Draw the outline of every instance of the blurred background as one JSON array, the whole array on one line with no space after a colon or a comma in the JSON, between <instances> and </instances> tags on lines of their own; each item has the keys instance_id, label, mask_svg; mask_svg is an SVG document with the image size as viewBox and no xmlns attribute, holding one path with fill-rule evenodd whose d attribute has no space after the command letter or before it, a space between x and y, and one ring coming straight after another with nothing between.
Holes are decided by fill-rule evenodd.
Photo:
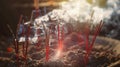
<instances>
[{"instance_id":1,"label":"blurred background","mask_svg":"<svg viewBox=\"0 0 120 67\"><path fill-rule=\"evenodd\" d=\"M62 20L65 20L69 19L69 21L73 23L74 26L76 25L76 29L80 28L79 25L75 24L74 24L76 22L86 22L85 20L90 18L91 12L94 11L94 15L92 19L92 21L93 25L94 25L98 24L101 19L103 19L104 24L101 31L99 36L100 38L98 40L98 44L104 44L110 45L108 44L113 45L117 47L118 48L114 48L119 51L120 50L118 50L120 46L119 47L120 43L120 0L39 0L39 8L41 11L41 13L42 17L39 17L38 20L40 19L41 21L41 18L44 19L44 17L48 17L48 15L55 16L56 16L55 13L58 13L60 17L61 16L62 16L66 17ZM32 10L35 10L34 4L34 0L0 0L0 56L1 54L3 58L4 56L3 52L12 51L13 49L13 43L11 43L13 38L12 35L9 30L7 25L9 25L13 31L14 35L15 34L18 22L21 14L25 16L24 17L28 22L30 19ZM44 12L44 8L46 8L46 15ZM111 46L107 48L111 48ZM69 14L70 16L70 17L68 16ZM108 38L103 38L106 37ZM73 20L75 21L72 21ZM100 37L101 36L103 37ZM105 43L106 42L108 43ZM106 49L105 50L106 52Z\"/></svg>"},{"instance_id":2,"label":"blurred background","mask_svg":"<svg viewBox=\"0 0 120 67\"><path fill-rule=\"evenodd\" d=\"M31 13L34 8L33 3L35 2L32 0L1 0L0 3L0 39L2 35L3 36L11 36L11 35L8 29L7 24L9 24L13 30L13 32L15 32L17 24L19 20L20 15L22 14L27 17L24 17L29 20L30 18ZM94 5L92 6L96 6L96 5L101 9L106 9L108 12L107 13L111 12L109 19L108 18L106 19L105 20L106 23L105 24L104 29L102 29L102 35L105 36L114 38L119 39L120 39L119 35L120 27L119 29L120 21L119 23L120 19L120 0L86 0L88 3ZM52 3L54 2L58 3L64 1L69 1L67 0L39 0L39 3L43 4L42 3L44 4L42 5L39 6L39 7L42 11L43 9L43 8L45 5L47 9L47 13L54 9L59 7L59 5L55 4L57 5L53 5L46 3L48 2ZM45 14L43 13L42 13L43 15ZM71 1L73 0L68 0ZM110 7L108 8L105 7Z\"/></svg>"},{"instance_id":3,"label":"blurred background","mask_svg":"<svg viewBox=\"0 0 120 67\"><path fill-rule=\"evenodd\" d=\"M35 9L33 5L34 1L32 0L0 0L0 40L2 41L7 40L5 39L11 37L11 34L7 26L8 23L15 34L16 30L17 24L19 20L19 18L21 14L24 15L27 20L29 20L31 15L32 10L34 10ZM86 2L90 4L96 8L97 8L98 13L95 14L101 15L100 14L104 14L108 15L108 17L107 18L103 18L105 23L100 34L103 36L112 38L117 39L119 40L120 38L120 0L86 0ZM40 11L41 9L41 14L44 15L44 13L42 13L43 7L46 7L47 11L47 13L53 10L54 9L59 7L58 3L65 1L63 2L67 2L68 0L43 0L39 0L39 3L43 5L39 5ZM99 10L99 9L101 10L102 8L103 12L107 12L105 13L100 13ZM73 0L69 0L70 1L74 1ZM110 14L105 14L107 13L108 13ZM76 1L78 0L75 0Z\"/></svg>"}]
</instances>

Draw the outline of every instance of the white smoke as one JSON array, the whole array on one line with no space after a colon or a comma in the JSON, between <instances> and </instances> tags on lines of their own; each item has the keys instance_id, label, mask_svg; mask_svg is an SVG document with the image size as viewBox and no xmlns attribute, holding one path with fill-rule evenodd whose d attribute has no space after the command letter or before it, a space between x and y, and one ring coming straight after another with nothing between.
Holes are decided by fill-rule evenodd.
<instances>
[{"instance_id":1,"label":"white smoke","mask_svg":"<svg viewBox=\"0 0 120 67\"><path fill-rule=\"evenodd\" d=\"M86 0L68 0L70 1L61 3L59 8L57 9L52 10L52 11L45 15L36 19L35 21L37 21L39 23L38 21L49 21L48 16L48 15L50 16L52 20L59 20L61 19L65 22L63 23L70 22L72 20L82 22L84 22L88 20L92 19L92 23L98 23L99 21L104 19L105 18L109 19L111 14L113 13L113 11L117 10L118 6L117 4L118 0L108 0L106 4L106 7L102 8L101 8L98 6L93 4L89 4ZM93 17L91 18L91 13L94 11ZM98 0L93 0L96 1Z\"/></svg>"},{"instance_id":2,"label":"white smoke","mask_svg":"<svg viewBox=\"0 0 120 67\"><path fill-rule=\"evenodd\" d=\"M67 2L63 2L61 3L59 8L55 9L41 17L36 18L34 22L34 28L40 27L41 23L41 22L46 21L44 22L49 22L49 17L53 20L57 20L57 22L68 23L75 23L75 21L80 22L85 22L91 19L93 21L91 22L94 24L95 24L99 22L101 20L108 19L112 16L110 15L114 13L113 12L118 10L120 9L119 5L120 7L120 1L118 0L107 0L106 5L106 6L102 8L97 5L96 6L96 2L99 0L92 0L95 2L92 4L89 3L85 0L70 0ZM94 10L94 13L92 17L92 19L91 17L91 15ZM119 12L120 14L120 11Z\"/></svg>"}]
</instances>

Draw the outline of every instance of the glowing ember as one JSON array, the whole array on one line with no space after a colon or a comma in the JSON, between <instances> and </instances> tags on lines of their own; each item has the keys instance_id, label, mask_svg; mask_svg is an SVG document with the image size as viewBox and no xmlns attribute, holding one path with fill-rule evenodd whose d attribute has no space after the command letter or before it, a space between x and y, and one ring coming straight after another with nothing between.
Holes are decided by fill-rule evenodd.
<instances>
[{"instance_id":1,"label":"glowing ember","mask_svg":"<svg viewBox=\"0 0 120 67\"><path fill-rule=\"evenodd\" d=\"M62 38L63 40L63 28L64 27L60 28L60 25L58 25L58 46L57 51L54 58L52 59L54 60L59 59L59 58L61 55L63 48L63 42ZM62 30L60 30L61 28L62 29Z\"/></svg>"},{"instance_id":2,"label":"glowing ember","mask_svg":"<svg viewBox=\"0 0 120 67\"><path fill-rule=\"evenodd\" d=\"M60 56L62 51L59 49L58 49L53 59L51 60L55 60L59 59Z\"/></svg>"},{"instance_id":3,"label":"glowing ember","mask_svg":"<svg viewBox=\"0 0 120 67\"><path fill-rule=\"evenodd\" d=\"M13 48L9 47L7 49L8 52L12 52L13 50Z\"/></svg>"},{"instance_id":4,"label":"glowing ember","mask_svg":"<svg viewBox=\"0 0 120 67\"><path fill-rule=\"evenodd\" d=\"M56 60L61 58L59 57L62 56L63 46L63 42L61 41L59 41L57 50L52 60Z\"/></svg>"}]
</instances>

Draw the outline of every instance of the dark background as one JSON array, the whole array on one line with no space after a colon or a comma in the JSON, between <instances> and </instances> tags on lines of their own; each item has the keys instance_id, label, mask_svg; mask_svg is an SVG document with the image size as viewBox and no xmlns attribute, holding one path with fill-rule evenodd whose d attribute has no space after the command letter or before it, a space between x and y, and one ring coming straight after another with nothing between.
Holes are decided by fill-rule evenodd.
<instances>
[{"instance_id":1,"label":"dark background","mask_svg":"<svg viewBox=\"0 0 120 67\"><path fill-rule=\"evenodd\" d=\"M33 0L0 0L0 36L10 36L10 33L8 29L7 24L9 24L15 33L16 27L16 26L19 20L19 16L22 14L27 15L29 15L31 11L33 8L33 7L26 8L20 7L14 7L13 5L17 3L23 4L26 3L33 3Z\"/></svg>"},{"instance_id":2,"label":"dark background","mask_svg":"<svg viewBox=\"0 0 120 67\"><path fill-rule=\"evenodd\" d=\"M26 4L32 4L35 2L32 0L0 0L0 36L11 36L11 35L7 26L7 24L9 24L15 34L17 24L19 20L19 18L21 14L28 17L29 20L31 13L34 8L35 7L29 6L31 7L14 7L15 4L21 4L19 5ZM52 6L47 6L47 8L52 8L51 11L53 9L57 7L58 6L54 6L50 7ZM40 0L40 3L50 1L48 0ZM52 0L57 2L59 1L63 1L61 0ZM40 7L41 10L43 7ZM49 12L50 10L46 10Z\"/></svg>"},{"instance_id":3,"label":"dark background","mask_svg":"<svg viewBox=\"0 0 120 67\"><path fill-rule=\"evenodd\" d=\"M23 7L18 6L20 7L16 7L13 5L18 4L22 6L24 4L29 4L27 5L32 4L35 2L32 0L0 0L0 37L1 39L4 35L4 37L8 37L12 36L12 35L9 30L7 26L8 23L12 29L15 35L17 25L19 21L20 16L21 14L27 17L28 21L30 18L32 10L34 10L34 7L33 6ZM104 25L102 30L103 34L101 35L113 38L118 39L120 40L120 21L119 23L120 19L116 20L115 18L120 18L120 14L118 14L117 15L116 10L112 15L111 17L112 18L105 22L109 22L105 24ZM47 6L47 12L48 12L55 8L57 8L60 6ZM40 3L49 1L51 0L39 0L40 2ZM68 1L66 0L52 0L57 2L62 1ZM40 10L43 10L43 7L40 7ZM41 12L42 16L43 15L45 14Z\"/></svg>"}]
</instances>

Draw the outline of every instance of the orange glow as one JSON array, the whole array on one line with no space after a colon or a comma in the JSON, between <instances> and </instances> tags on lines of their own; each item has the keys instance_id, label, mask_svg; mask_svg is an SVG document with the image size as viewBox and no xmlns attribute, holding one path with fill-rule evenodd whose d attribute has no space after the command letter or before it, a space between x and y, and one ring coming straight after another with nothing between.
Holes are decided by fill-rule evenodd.
<instances>
[{"instance_id":1,"label":"orange glow","mask_svg":"<svg viewBox=\"0 0 120 67\"><path fill-rule=\"evenodd\" d=\"M34 5L35 9L39 9L39 0L34 0Z\"/></svg>"},{"instance_id":2,"label":"orange glow","mask_svg":"<svg viewBox=\"0 0 120 67\"><path fill-rule=\"evenodd\" d=\"M59 58L61 55L63 48L63 42L60 40L58 44L57 52L56 53L54 57L52 58L55 60L59 59Z\"/></svg>"},{"instance_id":3,"label":"orange glow","mask_svg":"<svg viewBox=\"0 0 120 67\"><path fill-rule=\"evenodd\" d=\"M7 50L7 52L12 52L14 50L10 47L8 47Z\"/></svg>"},{"instance_id":4,"label":"orange glow","mask_svg":"<svg viewBox=\"0 0 120 67\"><path fill-rule=\"evenodd\" d=\"M51 0L47 3L50 5L54 5L56 2L52 0Z\"/></svg>"},{"instance_id":5,"label":"orange glow","mask_svg":"<svg viewBox=\"0 0 120 67\"><path fill-rule=\"evenodd\" d=\"M49 3L51 4L56 3L52 0L50 0Z\"/></svg>"}]
</instances>

